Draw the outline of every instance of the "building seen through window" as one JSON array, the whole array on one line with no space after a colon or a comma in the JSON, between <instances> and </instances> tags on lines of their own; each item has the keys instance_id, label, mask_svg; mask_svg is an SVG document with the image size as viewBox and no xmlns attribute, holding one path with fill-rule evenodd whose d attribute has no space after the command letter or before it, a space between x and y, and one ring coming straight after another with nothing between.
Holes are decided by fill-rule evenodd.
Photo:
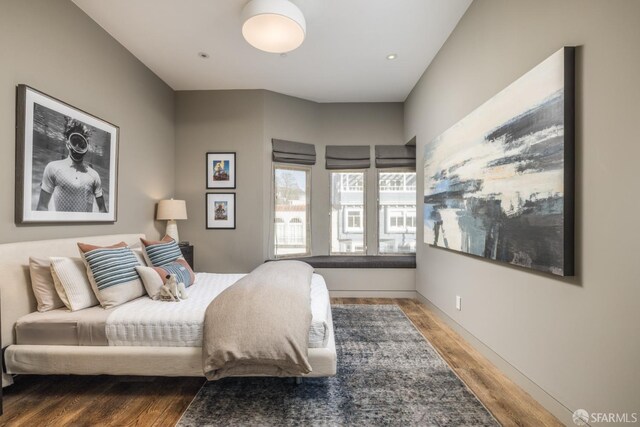
<instances>
[{"instance_id":1,"label":"building seen through window","mask_svg":"<svg viewBox=\"0 0 640 427\"><path fill-rule=\"evenodd\" d=\"M302 167L276 166L274 170L274 193L275 197L274 204L275 209L274 216L274 252L276 257L306 255L310 254L309 230L310 194L310 169Z\"/></svg>"},{"instance_id":2,"label":"building seen through window","mask_svg":"<svg viewBox=\"0 0 640 427\"><path fill-rule=\"evenodd\" d=\"M405 171L378 171L378 253L384 254L407 253L415 253L416 247L416 173Z\"/></svg>"},{"instance_id":3,"label":"building seen through window","mask_svg":"<svg viewBox=\"0 0 640 427\"><path fill-rule=\"evenodd\" d=\"M382 254L410 254L416 251L416 175L414 171L385 169L377 171L377 206L371 206L371 213L377 209L377 236L370 236L370 240L377 240L377 251L370 252ZM274 222L273 226L274 250L276 257L299 256L310 255L310 168L302 167L275 165L274 170ZM366 171L338 171L330 173L330 255L367 255L367 236Z\"/></svg>"},{"instance_id":4,"label":"building seen through window","mask_svg":"<svg viewBox=\"0 0 640 427\"><path fill-rule=\"evenodd\" d=\"M366 254L366 220L365 203L366 185L365 172L331 172L331 179L331 254Z\"/></svg>"}]
</instances>

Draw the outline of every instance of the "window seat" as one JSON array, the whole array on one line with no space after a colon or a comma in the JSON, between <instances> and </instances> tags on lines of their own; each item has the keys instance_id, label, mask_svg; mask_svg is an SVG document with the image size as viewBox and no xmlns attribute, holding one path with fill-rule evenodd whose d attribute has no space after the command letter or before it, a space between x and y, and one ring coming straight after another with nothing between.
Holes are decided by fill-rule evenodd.
<instances>
[{"instance_id":1,"label":"window seat","mask_svg":"<svg viewBox=\"0 0 640 427\"><path fill-rule=\"evenodd\" d=\"M356 268L360 269L379 268L393 268L416 269L416 259L415 255L389 256L379 256L317 256L294 258L287 258L306 262L315 268Z\"/></svg>"}]
</instances>

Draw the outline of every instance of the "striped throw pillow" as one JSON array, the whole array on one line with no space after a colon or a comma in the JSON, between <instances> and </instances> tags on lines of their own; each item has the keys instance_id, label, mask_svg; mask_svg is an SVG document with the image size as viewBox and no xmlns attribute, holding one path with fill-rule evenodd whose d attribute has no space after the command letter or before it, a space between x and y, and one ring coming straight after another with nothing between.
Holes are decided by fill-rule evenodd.
<instances>
[{"instance_id":1,"label":"striped throw pillow","mask_svg":"<svg viewBox=\"0 0 640 427\"><path fill-rule=\"evenodd\" d=\"M173 238L166 236L160 241L152 241L141 239L142 246L143 246L146 259L149 266L157 267L171 263L183 258L182 253L178 245Z\"/></svg>"},{"instance_id":2,"label":"striped throw pillow","mask_svg":"<svg viewBox=\"0 0 640 427\"><path fill-rule=\"evenodd\" d=\"M154 270L159 274L165 284L167 275L175 274L178 283L184 283L185 287L189 287L194 283L195 277L194 273L188 264L185 259L178 259L177 261L164 265L160 267L153 267Z\"/></svg>"},{"instance_id":3,"label":"striped throw pillow","mask_svg":"<svg viewBox=\"0 0 640 427\"><path fill-rule=\"evenodd\" d=\"M94 292L101 305L105 308L111 308L139 297L145 294L145 290L135 267L141 265L134 252L122 242L115 245L103 247L79 243L80 253L87 269L87 273Z\"/></svg>"},{"instance_id":4,"label":"striped throw pillow","mask_svg":"<svg viewBox=\"0 0 640 427\"><path fill-rule=\"evenodd\" d=\"M184 283L185 287L191 286L195 280L195 275L188 264L185 259L180 259L174 262L161 267L148 267L138 266L136 269L142 280L148 295L152 298L156 299L162 287L166 283L168 274L175 274L178 283Z\"/></svg>"}]
</instances>

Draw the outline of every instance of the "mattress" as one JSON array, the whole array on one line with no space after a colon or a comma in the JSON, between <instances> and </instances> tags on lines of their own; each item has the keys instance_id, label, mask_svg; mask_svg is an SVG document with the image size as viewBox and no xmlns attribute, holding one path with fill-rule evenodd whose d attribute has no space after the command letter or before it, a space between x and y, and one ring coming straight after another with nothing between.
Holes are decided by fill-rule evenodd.
<instances>
[{"instance_id":1,"label":"mattress","mask_svg":"<svg viewBox=\"0 0 640 427\"><path fill-rule=\"evenodd\" d=\"M178 303L155 301L147 297L142 297L110 310L95 307L75 312L70 312L60 309L42 313L32 313L19 319L16 325L16 344L30 345L125 346L189 347L200 347L202 343L202 330L205 310L211 301L223 291L245 275L243 274L222 274L198 273L194 284L186 290L189 298ZM322 276L313 274L311 286L311 303L312 321L309 333L309 348L326 348L329 333L330 311L329 294Z\"/></svg>"},{"instance_id":2,"label":"mattress","mask_svg":"<svg viewBox=\"0 0 640 427\"><path fill-rule=\"evenodd\" d=\"M16 343L27 345L60 345L83 346L103 346L108 345L105 326L107 319L114 309L106 310L99 306L89 308L73 312L63 309L57 309L42 313L35 312L22 317L16 322Z\"/></svg>"}]
</instances>

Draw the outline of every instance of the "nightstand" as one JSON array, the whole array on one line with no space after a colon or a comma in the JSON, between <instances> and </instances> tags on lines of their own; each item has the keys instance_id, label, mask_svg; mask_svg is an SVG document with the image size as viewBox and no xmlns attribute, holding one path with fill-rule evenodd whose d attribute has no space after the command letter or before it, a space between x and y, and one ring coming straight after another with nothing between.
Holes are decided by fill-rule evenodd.
<instances>
[{"instance_id":1,"label":"nightstand","mask_svg":"<svg viewBox=\"0 0 640 427\"><path fill-rule=\"evenodd\" d=\"M194 246L189 244L179 244L179 247L181 251L183 256L189 265L192 269L193 270L195 270L194 265Z\"/></svg>"}]
</instances>

